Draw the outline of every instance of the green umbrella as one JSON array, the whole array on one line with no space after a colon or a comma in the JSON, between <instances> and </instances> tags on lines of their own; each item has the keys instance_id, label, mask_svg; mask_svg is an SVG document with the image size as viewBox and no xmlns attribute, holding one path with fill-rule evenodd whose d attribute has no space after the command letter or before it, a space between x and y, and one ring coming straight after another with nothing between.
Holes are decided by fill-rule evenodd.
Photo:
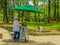
<instances>
[{"instance_id":1,"label":"green umbrella","mask_svg":"<svg viewBox=\"0 0 60 45\"><path fill-rule=\"evenodd\" d=\"M25 5L13 7L15 8L12 9L17 10L26 11L33 12L42 13L42 11L37 9L37 8L29 4L25 4Z\"/></svg>"}]
</instances>

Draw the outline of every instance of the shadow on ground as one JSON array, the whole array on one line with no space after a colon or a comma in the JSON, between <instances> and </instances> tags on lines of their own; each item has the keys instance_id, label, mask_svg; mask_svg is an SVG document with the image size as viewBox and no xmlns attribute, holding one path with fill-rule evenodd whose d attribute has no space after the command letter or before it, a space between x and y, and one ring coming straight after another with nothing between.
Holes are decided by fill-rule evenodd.
<instances>
[{"instance_id":1,"label":"shadow on ground","mask_svg":"<svg viewBox=\"0 0 60 45\"><path fill-rule=\"evenodd\" d=\"M44 43L42 42L30 43L28 44L31 45L56 45L54 43L47 41L49 42Z\"/></svg>"},{"instance_id":2,"label":"shadow on ground","mask_svg":"<svg viewBox=\"0 0 60 45\"><path fill-rule=\"evenodd\" d=\"M54 43L50 42L49 41L45 43L41 42L30 41L28 42L20 42L9 40L3 40L1 41L6 43L1 45L56 45Z\"/></svg>"}]
</instances>

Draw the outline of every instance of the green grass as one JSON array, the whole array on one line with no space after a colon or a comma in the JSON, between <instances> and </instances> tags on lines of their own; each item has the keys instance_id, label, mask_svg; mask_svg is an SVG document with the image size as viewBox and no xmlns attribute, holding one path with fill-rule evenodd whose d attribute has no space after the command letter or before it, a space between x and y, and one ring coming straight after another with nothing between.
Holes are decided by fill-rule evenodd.
<instances>
[{"instance_id":1,"label":"green grass","mask_svg":"<svg viewBox=\"0 0 60 45\"><path fill-rule=\"evenodd\" d=\"M38 23L39 22L28 22L28 28L31 29L37 29L38 27L39 26L43 26L45 29L50 30L60 30L60 22L52 24L50 22L50 24L42 22ZM9 27L12 27L14 25L10 24L2 24L7 26Z\"/></svg>"},{"instance_id":2,"label":"green grass","mask_svg":"<svg viewBox=\"0 0 60 45\"><path fill-rule=\"evenodd\" d=\"M42 26L47 29L52 30L60 30L60 22L52 24L42 23L44 22L40 23L28 23L28 28L35 29L39 27L37 26Z\"/></svg>"}]
</instances>

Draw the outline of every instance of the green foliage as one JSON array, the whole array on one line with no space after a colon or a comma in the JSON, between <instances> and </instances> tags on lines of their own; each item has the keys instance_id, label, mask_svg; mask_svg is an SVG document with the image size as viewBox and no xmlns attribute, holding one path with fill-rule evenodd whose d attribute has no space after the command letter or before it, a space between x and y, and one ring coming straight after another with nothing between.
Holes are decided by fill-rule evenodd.
<instances>
[{"instance_id":1,"label":"green foliage","mask_svg":"<svg viewBox=\"0 0 60 45\"><path fill-rule=\"evenodd\" d=\"M1 22L3 18L3 14L0 14L0 20Z\"/></svg>"}]
</instances>

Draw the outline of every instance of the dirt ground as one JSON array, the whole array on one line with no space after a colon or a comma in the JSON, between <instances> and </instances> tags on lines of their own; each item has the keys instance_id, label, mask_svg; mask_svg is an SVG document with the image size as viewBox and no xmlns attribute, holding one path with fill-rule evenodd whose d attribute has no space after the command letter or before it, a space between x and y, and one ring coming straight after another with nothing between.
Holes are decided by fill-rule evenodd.
<instances>
[{"instance_id":1,"label":"dirt ground","mask_svg":"<svg viewBox=\"0 0 60 45\"><path fill-rule=\"evenodd\" d=\"M22 42L12 41L12 38L8 30L6 30L2 28L0 28L0 34L2 34L2 38L0 38L0 45L60 45L60 35L56 36L58 35L54 36L56 35L52 36L35 36L29 35L29 42Z\"/></svg>"}]
</instances>

